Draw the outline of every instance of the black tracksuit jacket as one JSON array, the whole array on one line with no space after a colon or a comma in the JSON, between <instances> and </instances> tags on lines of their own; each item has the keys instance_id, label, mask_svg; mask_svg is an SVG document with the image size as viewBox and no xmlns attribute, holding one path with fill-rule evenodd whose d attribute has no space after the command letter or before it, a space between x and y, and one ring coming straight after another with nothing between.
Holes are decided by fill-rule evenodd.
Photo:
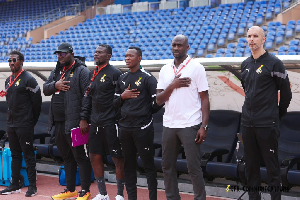
<instances>
[{"instance_id":1,"label":"black tracksuit jacket","mask_svg":"<svg viewBox=\"0 0 300 200\"><path fill-rule=\"evenodd\" d=\"M73 67L65 74L65 81L70 81L69 85L71 90L66 91L64 96L65 118L65 133L70 135L72 127L73 128L79 127L81 109L82 105L82 99L89 83L89 71L86 66L83 62L76 58L75 59L75 63ZM61 76L60 72L62 68L59 62L57 62L56 68L52 71L46 82L43 85L43 92L45 96L52 96L51 100L51 104L49 110L48 131L50 132L54 124L54 119L52 111L53 96L57 90L55 87L56 79L57 81L57 76Z\"/></svg>"},{"instance_id":2,"label":"black tracksuit jacket","mask_svg":"<svg viewBox=\"0 0 300 200\"><path fill-rule=\"evenodd\" d=\"M114 96L116 87L117 81L121 74L122 74L120 70L109 64L103 68L95 78L93 82L87 95L83 97L82 110L81 115L81 119L89 121L94 125L98 127L103 126L111 125L116 123L117 109L113 105ZM91 80L94 72L97 68L90 71L90 80Z\"/></svg>"},{"instance_id":3,"label":"black tracksuit jacket","mask_svg":"<svg viewBox=\"0 0 300 200\"><path fill-rule=\"evenodd\" d=\"M7 127L26 127L35 126L38 120L41 110L42 99L41 95L41 91L39 86L35 78L28 72L24 70L17 79L11 87L7 91L6 99L8 107L7 116ZM10 77L8 77L5 82L5 88L7 88L10 81ZM11 80L14 81L14 75Z\"/></svg>"},{"instance_id":4,"label":"black tracksuit jacket","mask_svg":"<svg viewBox=\"0 0 300 200\"><path fill-rule=\"evenodd\" d=\"M114 104L115 108L121 108L121 118L118 123L120 127L128 129L146 127L152 120L152 114L158 112L162 106L158 106L156 103L156 95L157 81L155 77L149 72L142 68L134 73L129 72L122 74L119 78L117 83ZM137 98L127 99L123 101L121 98L121 95L128 87L130 83L130 89L137 89L140 93Z\"/></svg>"},{"instance_id":5,"label":"black tracksuit jacket","mask_svg":"<svg viewBox=\"0 0 300 200\"><path fill-rule=\"evenodd\" d=\"M288 75L283 63L276 57L266 52L256 60L252 56L243 61L241 67L241 79L243 88L245 92L245 101L242 110L242 125L248 127L269 127L278 125L279 119L286 113L292 97ZM280 101L278 105L278 91L280 91Z\"/></svg>"}]
</instances>

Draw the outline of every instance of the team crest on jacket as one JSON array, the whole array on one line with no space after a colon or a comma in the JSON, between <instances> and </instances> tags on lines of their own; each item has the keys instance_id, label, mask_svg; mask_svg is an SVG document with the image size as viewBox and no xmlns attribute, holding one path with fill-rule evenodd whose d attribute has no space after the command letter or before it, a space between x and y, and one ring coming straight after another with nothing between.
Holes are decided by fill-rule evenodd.
<instances>
[{"instance_id":1,"label":"team crest on jacket","mask_svg":"<svg viewBox=\"0 0 300 200\"><path fill-rule=\"evenodd\" d=\"M105 82L105 80L106 74L104 74L100 79L101 82Z\"/></svg>"},{"instance_id":2,"label":"team crest on jacket","mask_svg":"<svg viewBox=\"0 0 300 200\"><path fill-rule=\"evenodd\" d=\"M70 74L70 78L74 76L74 72L73 72L71 73Z\"/></svg>"},{"instance_id":3,"label":"team crest on jacket","mask_svg":"<svg viewBox=\"0 0 300 200\"><path fill-rule=\"evenodd\" d=\"M15 86L19 86L19 82L22 80L20 78L15 84Z\"/></svg>"},{"instance_id":4,"label":"team crest on jacket","mask_svg":"<svg viewBox=\"0 0 300 200\"><path fill-rule=\"evenodd\" d=\"M262 73L262 67L265 65L261 65L256 71L258 74Z\"/></svg>"},{"instance_id":5,"label":"team crest on jacket","mask_svg":"<svg viewBox=\"0 0 300 200\"><path fill-rule=\"evenodd\" d=\"M140 82L142 78L143 77L139 77L139 79L134 83L138 86L142 85L141 84L141 82Z\"/></svg>"}]
</instances>

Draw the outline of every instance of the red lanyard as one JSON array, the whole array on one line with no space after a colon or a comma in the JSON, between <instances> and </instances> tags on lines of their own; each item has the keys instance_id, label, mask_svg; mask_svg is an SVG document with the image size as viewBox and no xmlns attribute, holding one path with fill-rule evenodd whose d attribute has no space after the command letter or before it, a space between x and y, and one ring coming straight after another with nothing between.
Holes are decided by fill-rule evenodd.
<instances>
[{"instance_id":1,"label":"red lanyard","mask_svg":"<svg viewBox=\"0 0 300 200\"><path fill-rule=\"evenodd\" d=\"M92 82L93 82L95 78L103 68L107 66L107 64L99 68L99 66L96 67L93 74L91 81L86 91L85 95L86 97L88 93L92 84ZM96 71L97 69L97 73Z\"/></svg>"},{"instance_id":2,"label":"red lanyard","mask_svg":"<svg viewBox=\"0 0 300 200\"><path fill-rule=\"evenodd\" d=\"M186 67L191 60L191 58L187 61L186 65L182 65L184 66L177 72L175 71L175 67L173 64L173 68L175 76L177 76L181 71L184 67Z\"/></svg>"},{"instance_id":3,"label":"red lanyard","mask_svg":"<svg viewBox=\"0 0 300 200\"><path fill-rule=\"evenodd\" d=\"M22 69L21 73L20 71L19 73L14 79L12 82L12 74L10 77L10 81L8 86L4 92L3 89L0 93L0 96L3 97L7 95L7 91L14 83L24 70Z\"/></svg>"},{"instance_id":4,"label":"red lanyard","mask_svg":"<svg viewBox=\"0 0 300 200\"><path fill-rule=\"evenodd\" d=\"M6 92L14 83L24 70L22 69L21 73L20 71L19 73L14 79L12 82L12 75L10 76L10 80L8 88L7 87Z\"/></svg>"},{"instance_id":5,"label":"red lanyard","mask_svg":"<svg viewBox=\"0 0 300 200\"><path fill-rule=\"evenodd\" d=\"M72 64L72 65L69 66L68 69L65 70L65 65L62 71L62 74L60 78L61 80L63 78L67 71L71 69L75 63L75 60ZM59 94L60 92L60 90L59 90L54 94Z\"/></svg>"},{"instance_id":6,"label":"red lanyard","mask_svg":"<svg viewBox=\"0 0 300 200\"><path fill-rule=\"evenodd\" d=\"M75 60L70 67L66 70L65 71L65 67L63 68L61 77L59 78L62 79L63 78L66 72L72 68L75 63Z\"/></svg>"}]
</instances>

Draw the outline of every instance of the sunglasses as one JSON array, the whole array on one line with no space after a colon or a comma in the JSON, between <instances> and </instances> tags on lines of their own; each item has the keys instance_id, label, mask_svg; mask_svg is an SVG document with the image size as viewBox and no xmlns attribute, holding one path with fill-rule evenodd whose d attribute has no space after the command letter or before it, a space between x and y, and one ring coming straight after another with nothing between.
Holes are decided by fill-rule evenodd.
<instances>
[{"instance_id":1,"label":"sunglasses","mask_svg":"<svg viewBox=\"0 0 300 200\"><path fill-rule=\"evenodd\" d=\"M18 61L16 60L20 60L16 58L12 58L14 59L9 59L8 62L11 63L9 62L14 62L14 63Z\"/></svg>"},{"instance_id":2,"label":"sunglasses","mask_svg":"<svg viewBox=\"0 0 300 200\"><path fill-rule=\"evenodd\" d=\"M65 57L69 52L57 52L56 55L61 57Z\"/></svg>"}]
</instances>

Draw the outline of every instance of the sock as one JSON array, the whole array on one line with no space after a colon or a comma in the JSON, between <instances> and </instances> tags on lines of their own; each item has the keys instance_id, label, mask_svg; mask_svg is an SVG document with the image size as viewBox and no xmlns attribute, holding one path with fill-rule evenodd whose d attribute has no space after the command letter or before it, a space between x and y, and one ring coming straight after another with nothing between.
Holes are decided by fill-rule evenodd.
<instances>
[{"instance_id":1,"label":"sock","mask_svg":"<svg viewBox=\"0 0 300 200\"><path fill-rule=\"evenodd\" d=\"M96 181L100 194L103 195L107 195L106 187L105 182L105 181L104 177L99 177L95 179L97 180Z\"/></svg>"},{"instance_id":2,"label":"sock","mask_svg":"<svg viewBox=\"0 0 300 200\"><path fill-rule=\"evenodd\" d=\"M123 192L124 188L124 179L117 179L117 188L118 190L117 195L124 196Z\"/></svg>"}]
</instances>

